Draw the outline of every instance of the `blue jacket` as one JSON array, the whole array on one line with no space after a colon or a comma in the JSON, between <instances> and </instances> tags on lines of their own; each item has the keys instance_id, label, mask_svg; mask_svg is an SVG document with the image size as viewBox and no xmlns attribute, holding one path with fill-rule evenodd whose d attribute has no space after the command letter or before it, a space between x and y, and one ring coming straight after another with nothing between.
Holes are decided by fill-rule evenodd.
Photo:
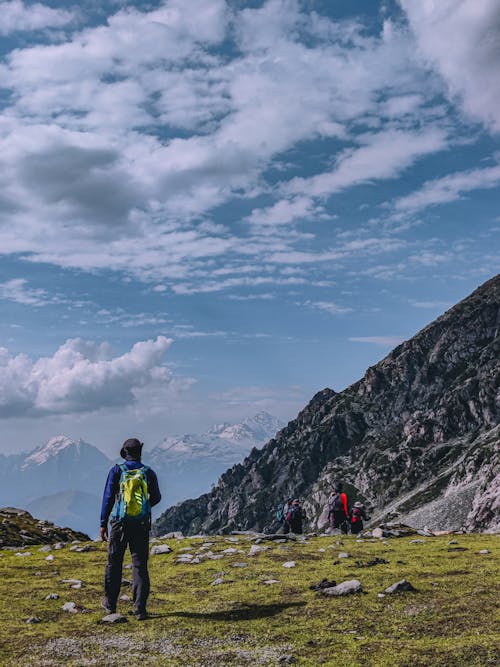
<instances>
[{"instance_id":1,"label":"blue jacket","mask_svg":"<svg viewBox=\"0 0 500 667\"><path fill-rule=\"evenodd\" d=\"M119 491L119 487L121 472L119 465L117 463L109 472L104 490L101 513L100 523L101 527L106 527ZM161 498L157 477L154 471L149 468L146 472L150 501L152 507L160 502ZM145 466L141 461L133 460L124 460L129 470L137 469Z\"/></svg>"}]
</instances>

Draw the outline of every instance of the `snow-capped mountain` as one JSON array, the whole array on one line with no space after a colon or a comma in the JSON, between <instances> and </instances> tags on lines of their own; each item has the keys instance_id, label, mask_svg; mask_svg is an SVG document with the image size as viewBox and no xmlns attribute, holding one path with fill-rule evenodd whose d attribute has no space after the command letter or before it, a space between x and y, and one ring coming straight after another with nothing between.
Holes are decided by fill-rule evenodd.
<instances>
[{"instance_id":1,"label":"snow-capped mountain","mask_svg":"<svg viewBox=\"0 0 500 667\"><path fill-rule=\"evenodd\" d=\"M72 520L70 527L93 535L92 525L99 526L100 501L108 471L114 463L96 447L81 440L74 440L64 435L57 435L27 454L0 456L0 505L28 508L36 514L36 507L43 509L43 518L56 522ZM154 510L154 516L160 512L161 508L208 490L228 466L243 459L253 447L261 447L282 428L281 422L267 413L263 412L238 424L218 424L205 433L168 437L152 450L144 452L144 461L157 472L163 499L162 504ZM118 450L116 460L120 460Z\"/></svg>"},{"instance_id":2,"label":"snow-capped mountain","mask_svg":"<svg viewBox=\"0 0 500 667\"><path fill-rule=\"evenodd\" d=\"M157 446L148 453L151 464L162 465L166 462L193 461L200 459L213 459L217 461L228 463L235 463L248 454L253 447L261 447L284 426L278 419L265 412L261 412L251 418L247 418L238 424L223 423L211 427L207 432L200 434L188 434L180 436L171 436L166 438Z\"/></svg>"},{"instance_id":3,"label":"snow-capped mountain","mask_svg":"<svg viewBox=\"0 0 500 667\"><path fill-rule=\"evenodd\" d=\"M241 423L235 424L224 423L213 426L206 433L167 437L157 447L143 454L145 461L152 466L157 473L162 491L163 499L159 509L189 497L208 491L210 487L228 467L243 460L254 447L260 448L276 434L283 427L283 423L266 412L261 412L253 417L244 419Z\"/></svg>"}]
</instances>

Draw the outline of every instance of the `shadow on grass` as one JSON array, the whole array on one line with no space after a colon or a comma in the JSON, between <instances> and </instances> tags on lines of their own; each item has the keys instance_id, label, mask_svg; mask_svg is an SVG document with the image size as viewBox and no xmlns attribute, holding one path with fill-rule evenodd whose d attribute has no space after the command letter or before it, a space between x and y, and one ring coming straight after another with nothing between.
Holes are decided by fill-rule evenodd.
<instances>
[{"instance_id":1,"label":"shadow on grass","mask_svg":"<svg viewBox=\"0 0 500 667\"><path fill-rule=\"evenodd\" d=\"M262 605L243 605L234 609L209 612L173 612L168 615L185 618L202 619L220 621L239 621L259 619L274 616L289 608L296 608L305 606L306 602L287 603Z\"/></svg>"}]
</instances>

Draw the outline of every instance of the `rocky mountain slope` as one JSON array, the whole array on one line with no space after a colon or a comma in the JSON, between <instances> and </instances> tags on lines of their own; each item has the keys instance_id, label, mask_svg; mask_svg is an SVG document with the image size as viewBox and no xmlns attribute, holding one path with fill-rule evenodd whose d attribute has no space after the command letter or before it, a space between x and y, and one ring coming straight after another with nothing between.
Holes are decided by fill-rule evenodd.
<instances>
[{"instance_id":1,"label":"rocky mountain slope","mask_svg":"<svg viewBox=\"0 0 500 667\"><path fill-rule=\"evenodd\" d=\"M301 413L260 450L254 449L246 459L223 474L217 486L209 493L171 508L158 520L155 529L158 534L178 529L186 533L229 531L235 529L272 529L273 509L280 500L291 495L303 497L312 528L334 480L343 479L351 501L361 497L367 504L374 520L398 519L433 528L457 528L464 526L470 530L495 530L500 527L499 422L500 403L499 388L500 276L496 276L367 371L362 379L339 393L326 389L318 393Z\"/></svg>"},{"instance_id":2,"label":"rocky mountain slope","mask_svg":"<svg viewBox=\"0 0 500 667\"><path fill-rule=\"evenodd\" d=\"M72 542L73 540L88 541L89 537L84 533L74 531L68 528L61 528L46 520L38 520L25 510L10 507L0 508L0 548L12 548L43 544L51 544L59 542Z\"/></svg>"}]
</instances>

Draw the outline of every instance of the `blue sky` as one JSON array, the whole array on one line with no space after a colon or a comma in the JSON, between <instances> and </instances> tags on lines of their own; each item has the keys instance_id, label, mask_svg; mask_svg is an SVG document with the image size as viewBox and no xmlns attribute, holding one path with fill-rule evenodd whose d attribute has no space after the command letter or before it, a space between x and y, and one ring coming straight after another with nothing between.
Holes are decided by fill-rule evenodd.
<instances>
[{"instance_id":1,"label":"blue sky","mask_svg":"<svg viewBox=\"0 0 500 667\"><path fill-rule=\"evenodd\" d=\"M358 379L367 368L498 271L500 155L500 16L496 0L432 0L387 2L340 0L192 0L185 2L36 3L0 0L0 171L0 312L0 453L30 449L58 432L85 439L112 453L123 439L136 434L152 446L169 434L202 429L215 422L237 420L264 409L287 421L325 385L339 391Z\"/></svg>"}]
</instances>

